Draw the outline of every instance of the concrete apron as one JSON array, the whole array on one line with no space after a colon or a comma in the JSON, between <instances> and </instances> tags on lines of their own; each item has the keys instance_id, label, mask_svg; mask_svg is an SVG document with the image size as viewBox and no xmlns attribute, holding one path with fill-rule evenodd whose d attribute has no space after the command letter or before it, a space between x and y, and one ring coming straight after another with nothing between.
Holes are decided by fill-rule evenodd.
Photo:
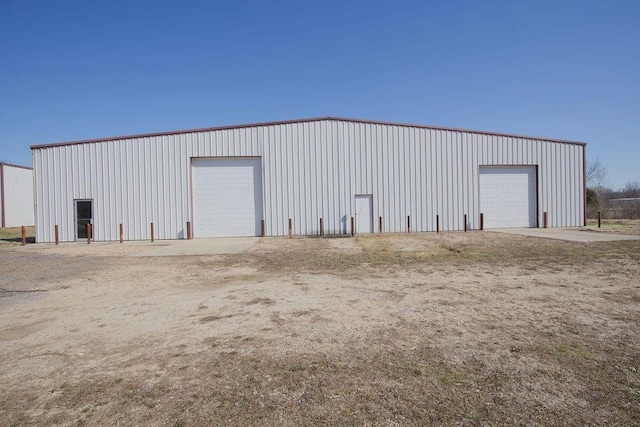
<instances>
[{"instance_id":1,"label":"concrete apron","mask_svg":"<svg viewBox=\"0 0 640 427\"><path fill-rule=\"evenodd\" d=\"M612 241L635 240L640 240L640 236L618 234L596 231L585 228L514 228L510 229L492 229L487 231L536 237L562 240L576 242L601 242Z\"/></svg>"},{"instance_id":2,"label":"concrete apron","mask_svg":"<svg viewBox=\"0 0 640 427\"><path fill-rule=\"evenodd\" d=\"M235 238L202 238L190 240L163 240L158 243L158 247L136 254L135 256L151 257L156 256L204 255L227 254L236 254L244 252L254 245L260 239L255 237L237 237Z\"/></svg>"}]
</instances>

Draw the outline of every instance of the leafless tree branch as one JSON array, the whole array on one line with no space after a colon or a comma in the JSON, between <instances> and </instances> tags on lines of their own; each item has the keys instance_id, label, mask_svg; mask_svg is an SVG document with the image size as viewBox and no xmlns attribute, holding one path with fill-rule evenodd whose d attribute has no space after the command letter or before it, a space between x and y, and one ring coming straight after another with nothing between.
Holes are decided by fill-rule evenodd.
<instances>
[{"instance_id":1,"label":"leafless tree branch","mask_svg":"<svg viewBox=\"0 0 640 427\"><path fill-rule=\"evenodd\" d=\"M587 186L594 189L599 193L600 193L604 185L606 179L607 173L606 169L604 165L598 157L596 159L587 163L586 178Z\"/></svg>"}]
</instances>

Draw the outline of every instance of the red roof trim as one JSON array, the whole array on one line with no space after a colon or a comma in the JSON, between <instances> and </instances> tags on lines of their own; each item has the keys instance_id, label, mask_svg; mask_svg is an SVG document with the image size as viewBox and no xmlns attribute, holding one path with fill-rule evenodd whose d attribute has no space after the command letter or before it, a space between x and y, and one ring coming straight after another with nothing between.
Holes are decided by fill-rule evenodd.
<instances>
[{"instance_id":1,"label":"red roof trim","mask_svg":"<svg viewBox=\"0 0 640 427\"><path fill-rule=\"evenodd\" d=\"M51 144L33 145L30 147L32 150L53 147L119 140L138 138L163 136L192 133L258 127L318 121L336 121L399 126L448 131L456 131L479 134L538 140L571 144L580 145L586 145L586 143L582 142L549 138L512 134L457 128L413 124L393 122L379 121L333 117L324 117L277 121L248 124L215 127L151 133L121 136L56 143Z\"/></svg>"},{"instance_id":2,"label":"red roof trim","mask_svg":"<svg viewBox=\"0 0 640 427\"><path fill-rule=\"evenodd\" d=\"M11 167L24 169L33 170L33 168L31 167L18 165L4 162L0 162L0 165Z\"/></svg>"}]
</instances>

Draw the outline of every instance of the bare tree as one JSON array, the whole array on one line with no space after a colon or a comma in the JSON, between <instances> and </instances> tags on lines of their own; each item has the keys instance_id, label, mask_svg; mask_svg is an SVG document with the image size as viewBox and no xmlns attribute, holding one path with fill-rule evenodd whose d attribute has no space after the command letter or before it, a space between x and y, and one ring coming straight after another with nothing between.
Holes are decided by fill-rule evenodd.
<instances>
[{"instance_id":1,"label":"bare tree","mask_svg":"<svg viewBox=\"0 0 640 427\"><path fill-rule=\"evenodd\" d=\"M629 198L636 198L640 197L640 181L632 181L627 183L622 191L622 197Z\"/></svg>"},{"instance_id":2,"label":"bare tree","mask_svg":"<svg viewBox=\"0 0 640 427\"><path fill-rule=\"evenodd\" d=\"M599 194L603 188L603 187L607 174L606 168L599 158L596 159L587 163L586 177L587 185L595 190Z\"/></svg>"}]
</instances>

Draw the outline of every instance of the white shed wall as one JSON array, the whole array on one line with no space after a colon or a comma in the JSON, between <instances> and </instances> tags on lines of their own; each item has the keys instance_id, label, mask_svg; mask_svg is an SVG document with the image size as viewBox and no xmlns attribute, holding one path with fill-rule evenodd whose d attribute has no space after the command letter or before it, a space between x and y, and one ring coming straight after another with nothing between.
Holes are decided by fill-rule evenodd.
<instances>
[{"instance_id":1,"label":"white shed wall","mask_svg":"<svg viewBox=\"0 0 640 427\"><path fill-rule=\"evenodd\" d=\"M0 203L0 217L4 220L1 226L5 227L34 226L34 196L33 171L29 168L0 163L2 179L2 184L0 190L2 203Z\"/></svg>"},{"instance_id":2,"label":"white shed wall","mask_svg":"<svg viewBox=\"0 0 640 427\"><path fill-rule=\"evenodd\" d=\"M485 134L476 132L332 119L321 119L295 122L195 131L169 135L149 136L33 148L33 160L36 177L36 237L39 242L54 241L54 224L60 225L60 241L74 240L73 199L90 199L94 201L94 240L117 240L119 223L124 223L125 240L150 239L150 223L154 222L156 239L186 238L186 223L193 220L191 197L191 157L262 157L263 209L267 236L288 235L288 219L292 218L294 234L311 235L319 233L319 219L323 218L325 234L350 233L350 217L355 214L355 194L373 194L374 233L379 231L379 217L383 216L383 230L389 232L406 232L407 216L411 218L411 231L436 231L436 215L440 216L440 230L464 230L464 214L468 215L468 228L479 228L479 167L486 165L535 165L538 171L538 220L542 225L542 212L548 212L548 225L552 227L584 225L584 145L529 138Z\"/></svg>"}]
</instances>

